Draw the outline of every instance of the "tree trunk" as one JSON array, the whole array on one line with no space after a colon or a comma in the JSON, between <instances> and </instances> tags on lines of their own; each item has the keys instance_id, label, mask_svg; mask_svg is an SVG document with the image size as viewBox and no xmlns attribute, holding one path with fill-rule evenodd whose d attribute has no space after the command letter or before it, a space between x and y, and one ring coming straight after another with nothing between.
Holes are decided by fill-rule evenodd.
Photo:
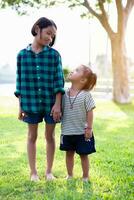
<instances>
[{"instance_id":1,"label":"tree trunk","mask_svg":"<svg viewBox=\"0 0 134 200\"><path fill-rule=\"evenodd\" d=\"M111 39L111 43L112 61L113 79L113 100L116 102L124 104L130 102L130 92L129 88L128 71L127 62L126 53L125 40L123 36L122 37L117 34Z\"/></svg>"}]
</instances>

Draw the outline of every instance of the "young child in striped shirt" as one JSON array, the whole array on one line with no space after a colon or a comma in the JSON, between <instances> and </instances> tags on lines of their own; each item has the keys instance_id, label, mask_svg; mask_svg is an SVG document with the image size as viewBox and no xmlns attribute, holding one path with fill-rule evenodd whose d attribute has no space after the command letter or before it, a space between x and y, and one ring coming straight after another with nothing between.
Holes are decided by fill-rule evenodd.
<instances>
[{"instance_id":1,"label":"young child in striped shirt","mask_svg":"<svg viewBox=\"0 0 134 200\"><path fill-rule=\"evenodd\" d=\"M95 107L95 103L89 91L95 86L97 79L97 78L96 74L92 72L92 70L88 67L84 65L81 65L78 67L73 71L69 74L68 79L71 83L71 87L66 91L63 97L63 103L62 118L61 129L60 150L66 151L66 165L68 176L67 174L67 179L71 179L73 176L74 158L75 152L80 155L83 174L83 181L88 181L89 179L89 161L88 154L90 154L96 152L95 146L95 142L93 132L93 110Z\"/></svg>"}]
</instances>

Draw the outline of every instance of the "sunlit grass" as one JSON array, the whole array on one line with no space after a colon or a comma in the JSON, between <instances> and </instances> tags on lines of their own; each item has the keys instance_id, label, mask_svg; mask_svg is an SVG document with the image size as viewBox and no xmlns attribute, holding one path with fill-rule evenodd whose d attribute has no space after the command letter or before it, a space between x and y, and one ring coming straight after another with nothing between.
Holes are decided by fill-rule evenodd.
<instances>
[{"instance_id":1,"label":"sunlit grass","mask_svg":"<svg viewBox=\"0 0 134 200\"><path fill-rule=\"evenodd\" d=\"M39 129L39 135L37 143L37 161L38 171L41 179L39 183L31 183L29 180L29 171L27 161L26 145L27 129L26 124L17 120L17 99L14 97L9 98L5 97L0 97L0 173L0 199L5 200L83 200L133 200L134 176L134 136L133 132L134 124L134 103L126 105L122 105L116 104L110 101L96 101L96 105L94 125L94 132L96 140L96 145L97 153L90 156L91 166L90 172L91 176L91 182L87 184L83 184L81 180L81 169L80 160L78 156L75 157L74 180L68 182L64 179L66 175L66 171L64 157L64 153L59 150L60 125L57 125L56 130L56 154L53 169L54 175L58 178L52 182L46 182L44 177L45 165L46 167L45 158L46 158L44 136L44 123L40 124Z\"/></svg>"}]
</instances>

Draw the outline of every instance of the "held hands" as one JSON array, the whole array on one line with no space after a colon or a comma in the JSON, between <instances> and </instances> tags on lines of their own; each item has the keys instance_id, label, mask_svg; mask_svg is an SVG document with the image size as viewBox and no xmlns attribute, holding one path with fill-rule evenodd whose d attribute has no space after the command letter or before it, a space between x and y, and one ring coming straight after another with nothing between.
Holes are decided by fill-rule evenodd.
<instances>
[{"instance_id":1,"label":"held hands","mask_svg":"<svg viewBox=\"0 0 134 200\"><path fill-rule=\"evenodd\" d=\"M61 106L56 104L55 103L53 107L52 108L50 116L51 115L52 115L55 122L56 122L60 121L61 115Z\"/></svg>"},{"instance_id":2,"label":"held hands","mask_svg":"<svg viewBox=\"0 0 134 200\"><path fill-rule=\"evenodd\" d=\"M85 139L86 141L90 140L90 139L92 136L92 128L87 127L86 129L85 127Z\"/></svg>"}]
</instances>

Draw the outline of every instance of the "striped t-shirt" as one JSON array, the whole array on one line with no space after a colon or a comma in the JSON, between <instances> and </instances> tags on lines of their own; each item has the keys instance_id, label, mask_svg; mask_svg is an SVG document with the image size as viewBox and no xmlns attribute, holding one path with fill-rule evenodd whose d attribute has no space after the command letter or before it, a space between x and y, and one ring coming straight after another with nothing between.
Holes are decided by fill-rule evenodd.
<instances>
[{"instance_id":1,"label":"striped t-shirt","mask_svg":"<svg viewBox=\"0 0 134 200\"><path fill-rule=\"evenodd\" d=\"M71 97L70 98L72 103L74 101L73 107L71 110L70 105L69 97L68 92L69 91L66 91L63 97L63 108L62 112L63 112L62 116L61 127L61 134L64 135L79 135L84 134L84 129L87 122L87 117L86 119L87 113L87 112L95 108L95 103L89 91L81 91L76 98L75 101L74 100L75 96Z\"/></svg>"}]
</instances>

